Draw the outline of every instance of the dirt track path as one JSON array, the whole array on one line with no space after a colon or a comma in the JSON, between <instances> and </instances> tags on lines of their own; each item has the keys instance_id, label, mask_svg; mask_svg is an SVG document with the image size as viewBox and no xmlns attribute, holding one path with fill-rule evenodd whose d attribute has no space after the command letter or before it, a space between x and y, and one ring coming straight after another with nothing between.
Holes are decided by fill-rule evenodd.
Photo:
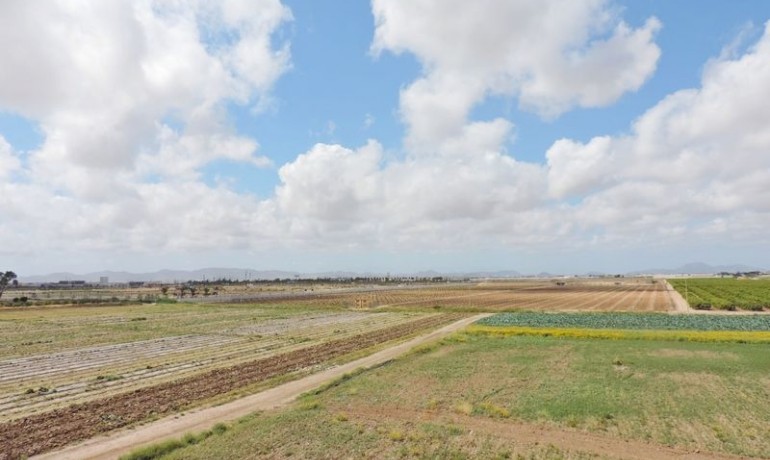
<instances>
[{"instance_id":1,"label":"dirt track path","mask_svg":"<svg viewBox=\"0 0 770 460\"><path fill-rule=\"evenodd\" d=\"M482 314L466 318L426 334L363 358L329 369L223 405L191 411L181 416L171 416L142 426L97 437L80 444L34 457L33 459L69 460L82 459L114 459L140 446L159 442L169 438L181 437L184 433L204 431L219 422L231 421L257 411L273 409L290 403L300 395L336 378L360 368L367 368L381 364L397 357L418 345L441 338L491 314Z\"/></svg>"},{"instance_id":2,"label":"dirt track path","mask_svg":"<svg viewBox=\"0 0 770 460\"><path fill-rule=\"evenodd\" d=\"M678 313L692 313L693 311L689 306L687 302L678 291L675 290L668 281L665 281L665 285L671 301L673 308L673 312Z\"/></svg>"}]
</instances>

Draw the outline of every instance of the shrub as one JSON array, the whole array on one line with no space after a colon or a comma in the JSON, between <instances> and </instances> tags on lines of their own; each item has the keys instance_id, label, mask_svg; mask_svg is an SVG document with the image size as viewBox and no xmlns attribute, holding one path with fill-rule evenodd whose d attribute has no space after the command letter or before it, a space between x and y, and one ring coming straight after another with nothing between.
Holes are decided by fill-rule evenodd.
<instances>
[{"instance_id":1,"label":"shrub","mask_svg":"<svg viewBox=\"0 0 770 460\"><path fill-rule=\"evenodd\" d=\"M185 446L183 442L179 440L170 440L165 442L149 446L135 451L125 456L120 457L120 460L152 460L157 459Z\"/></svg>"},{"instance_id":2,"label":"shrub","mask_svg":"<svg viewBox=\"0 0 770 460\"><path fill-rule=\"evenodd\" d=\"M405 435L404 432L398 429L392 429L388 434L388 438L393 441L397 442L401 442L405 439Z\"/></svg>"},{"instance_id":3,"label":"shrub","mask_svg":"<svg viewBox=\"0 0 770 460\"><path fill-rule=\"evenodd\" d=\"M228 426L223 423L218 423L211 429L212 433L216 435L220 435L227 431L228 430Z\"/></svg>"}]
</instances>

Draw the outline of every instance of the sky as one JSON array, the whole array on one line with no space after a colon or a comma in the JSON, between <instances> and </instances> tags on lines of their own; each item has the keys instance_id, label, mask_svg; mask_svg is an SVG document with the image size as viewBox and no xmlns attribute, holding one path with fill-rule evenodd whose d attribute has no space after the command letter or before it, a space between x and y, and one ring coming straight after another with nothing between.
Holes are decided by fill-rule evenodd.
<instances>
[{"instance_id":1,"label":"sky","mask_svg":"<svg viewBox=\"0 0 770 460\"><path fill-rule=\"evenodd\" d=\"M299 0L166 0L45 1L5 0L0 7L0 107L0 268L23 275L108 270L145 271L215 267L241 267L261 270L388 272L510 270L560 273L613 272L672 267L695 261L717 264L741 263L770 269L770 2L759 0L614 0L381 0L346 2Z\"/></svg>"}]
</instances>

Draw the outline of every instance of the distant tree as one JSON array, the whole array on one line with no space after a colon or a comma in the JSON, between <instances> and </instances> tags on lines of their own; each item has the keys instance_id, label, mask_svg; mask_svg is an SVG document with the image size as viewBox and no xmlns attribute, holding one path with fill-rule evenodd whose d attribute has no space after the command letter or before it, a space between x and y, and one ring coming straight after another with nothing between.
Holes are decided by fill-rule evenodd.
<instances>
[{"instance_id":1,"label":"distant tree","mask_svg":"<svg viewBox=\"0 0 770 460\"><path fill-rule=\"evenodd\" d=\"M13 271L6 271L0 275L0 298L10 283L16 280L17 276Z\"/></svg>"}]
</instances>

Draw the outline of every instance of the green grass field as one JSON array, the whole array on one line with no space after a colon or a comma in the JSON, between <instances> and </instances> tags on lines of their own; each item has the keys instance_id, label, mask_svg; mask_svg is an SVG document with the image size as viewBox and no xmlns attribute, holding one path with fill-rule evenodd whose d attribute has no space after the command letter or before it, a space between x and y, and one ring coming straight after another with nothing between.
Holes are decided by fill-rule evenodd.
<instances>
[{"instance_id":1,"label":"green grass field","mask_svg":"<svg viewBox=\"0 0 770 460\"><path fill-rule=\"evenodd\" d=\"M522 424L574 433L591 432L609 438L672 446L690 451L700 450L760 457L770 457L770 354L766 345L729 343L699 343L668 341L599 340L517 336L499 337L481 334L461 334L445 340L440 346L426 347L392 363L343 380L315 395L308 395L290 409L249 418L221 434L173 452L167 458L177 459L290 457L311 458L597 458L575 446L526 443L509 432Z\"/></svg>"}]
</instances>

